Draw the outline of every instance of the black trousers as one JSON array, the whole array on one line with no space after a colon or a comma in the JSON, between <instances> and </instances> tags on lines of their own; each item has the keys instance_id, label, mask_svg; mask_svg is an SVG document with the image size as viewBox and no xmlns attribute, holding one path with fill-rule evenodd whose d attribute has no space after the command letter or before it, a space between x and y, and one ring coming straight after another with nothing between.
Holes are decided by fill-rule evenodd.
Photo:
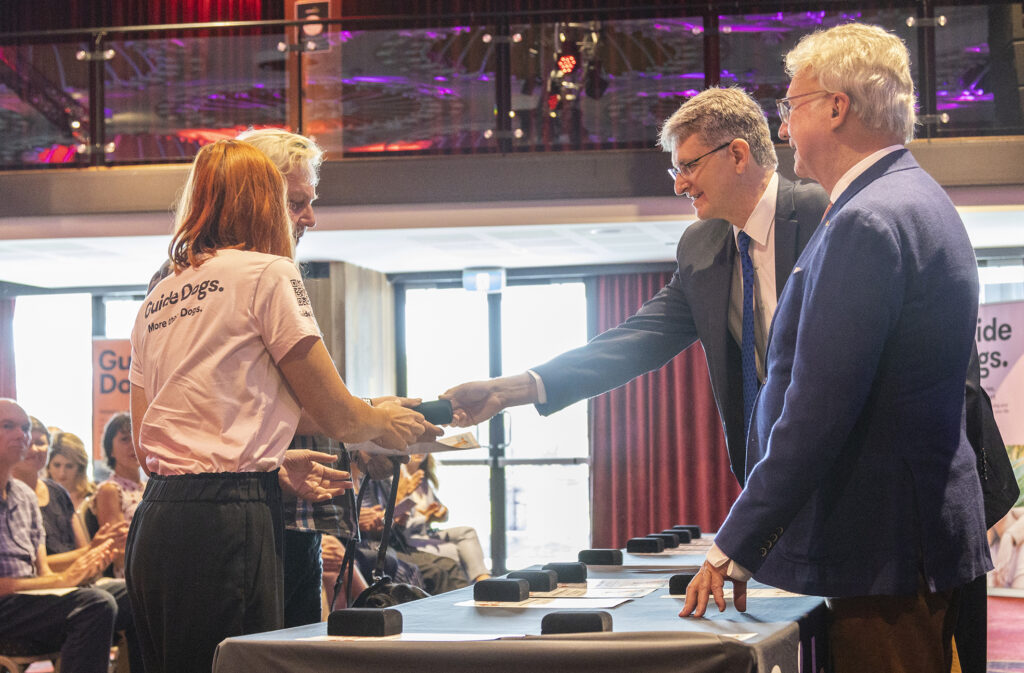
<instances>
[{"instance_id":1,"label":"black trousers","mask_svg":"<svg viewBox=\"0 0 1024 673\"><path fill-rule=\"evenodd\" d=\"M61 672L66 673L107 673L112 636L118 611L115 599L111 594L101 590L89 588L76 590L62 596L11 594L0 598L0 639L22 643L28 648L42 652L61 651Z\"/></svg>"},{"instance_id":2,"label":"black trousers","mask_svg":"<svg viewBox=\"0 0 1024 673\"><path fill-rule=\"evenodd\" d=\"M217 643L228 637L276 629L282 627L282 550L283 530L277 472L269 473L226 473L152 477L132 521L126 547L126 576L147 673L210 673Z\"/></svg>"},{"instance_id":3,"label":"black trousers","mask_svg":"<svg viewBox=\"0 0 1024 673\"><path fill-rule=\"evenodd\" d=\"M987 592L986 575L982 575L962 587L958 616L954 632L954 638L962 673L984 673L987 669Z\"/></svg>"},{"instance_id":4,"label":"black trousers","mask_svg":"<svg viewBox=\"0 0 1024 673\"><path fill-rule=\"evenodd\" d=\"M284 627L287 628L321 622L321 598L322 576L321 537L320 532L285 529L284 534Z\"/></svg>"}]
</instances>

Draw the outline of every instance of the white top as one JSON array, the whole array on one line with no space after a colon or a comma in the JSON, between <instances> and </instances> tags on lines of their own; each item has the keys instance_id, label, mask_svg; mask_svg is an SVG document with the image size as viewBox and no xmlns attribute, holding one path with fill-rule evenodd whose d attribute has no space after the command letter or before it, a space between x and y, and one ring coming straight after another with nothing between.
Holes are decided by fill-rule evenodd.
<instances>
[{"instance_id":1,"label":"white top","mask_svg":"<svg viewBox=\"0 0 1024 673\"><path fill-rule=\"evenodd\" d=\"M769 329L778 301L775 268L775 253L774 226L779 178L777 173L773 173L768 185L742 229L751 239L748 251L754 268L755 280L754 305L755 313L755 344L756 364L759 380L764 383L766 372L764 363ZM743 287L741 262L737 244L730 294L729 317L728 323L730 332L739 345L742 341L742 305ZM741 229L733 225L734 242Z\"/></svg>"},{"instance_id":2,"label":"white top","mask_svg":"<svg viewBox=\"0 0 1024 673\"><path fill-rule=\"evenodd\" d=\"M904 149L903 145L897 144L886 147L869 155L854 165L838 180L830 194L831 203L835 203L841 195L852 183L855 179L885 156L893 152Z\"/></svg>"},{"instance_id":3,"label":"white top","mask_svg":"<svg viewBox=\"0 0 1024 673\"><path fill-rule=\"evenodd\" d=\"M299 419L300 405L275 364L306 336L321 336L299 273L292 259L262 253L226 249L207 259L202 265L165 278L151 291L137 317L132 336L131 384L144 388L149 407L142 421L140 443L147 455L145 471L165 475L212 472L270 471L278 467L292 438Z\"/></svg>"}]
</instances>

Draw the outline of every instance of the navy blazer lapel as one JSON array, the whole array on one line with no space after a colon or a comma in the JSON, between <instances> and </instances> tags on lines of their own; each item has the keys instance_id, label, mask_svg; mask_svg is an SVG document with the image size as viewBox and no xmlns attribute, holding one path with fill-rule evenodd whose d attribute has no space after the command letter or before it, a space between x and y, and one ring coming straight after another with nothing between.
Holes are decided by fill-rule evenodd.
<instances>
[{"instance_id":1,"label":"navy blazer lapel","mask_svg":"<svg viewBox=\"0 0 1024 673\"><path fill-rule=\"evenodd\" d=\"M862 189L869 184L892 170L905 170L919 166L916 161L906 148L892 152L883 157L857 177L838 197L829 213L830 219L851 199Z\"/></svg>"}]
</instances>

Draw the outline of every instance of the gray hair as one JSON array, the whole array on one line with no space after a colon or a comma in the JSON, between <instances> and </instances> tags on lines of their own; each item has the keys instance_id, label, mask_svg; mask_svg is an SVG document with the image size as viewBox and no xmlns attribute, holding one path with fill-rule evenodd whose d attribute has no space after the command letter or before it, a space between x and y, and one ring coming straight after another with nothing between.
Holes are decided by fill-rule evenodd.
<instances>
[{"instance_id":1,"label":"gray hair","mask_svg":"<svg viewBox=\"0 0 1024 673\"><path fill-rule=\"evenodd\" d=\"M912 141L916 119L916 99L909 66L909 54L906 46L900 38L877 26L849 23L805 36L785 57L786 72L792 77L799 73L815 77L822 87L832 92L843 92L850 97L853 112L867 128L900 138L905 142Z\"/></svg>"},{"instance_id":2,"label":"gray hair","mask_svg":"<svg viewBox=\"0 0 1024 673\"><path fill-rule=\"evenodd\" d=\"M778 162L770 131L763 110L749 94L737 87L707 89L686 101L666 120L659 133L659 145L666 152L673 152L676 146L695 133L706 146L716 146L737 138L743 138L750 146L752 156L758 165L765 168L775 168Z\"/></svg>"},{"instance_id":3,"label":"gray hair","mask_svg":"<svg viewBox=\"0 0 1024 673\"><path fill-rule=\"evenodd\" d=\"M315 188L319 180L319 171L323 158L323 150L312 140L304 136L292 133L282 129L270 128L266 129L249 129L237 135L235 139L251 144L268 156L282 174L287 176L298 169L308 180Z\"/></svg>"}]
</instances>

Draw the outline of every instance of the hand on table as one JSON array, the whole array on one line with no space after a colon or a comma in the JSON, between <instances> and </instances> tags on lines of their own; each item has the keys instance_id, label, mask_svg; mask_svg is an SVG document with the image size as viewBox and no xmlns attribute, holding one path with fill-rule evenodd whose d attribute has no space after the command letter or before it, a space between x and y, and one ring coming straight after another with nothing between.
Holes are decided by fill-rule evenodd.
<instances>
[{"instance_id":1,"label":"hand on table","mask_svg":"<svg viewBox=\"0 0 1024 673\"><path fill-rule=\"evenodd\" d=\"M725 612L726 604L724 596L724 584L727 579L733 583L733 601L737 610L743 613L746 609L747 582L729 579L726 573L728 562L719 567L715 567L705 560L701 568L688 585L684 606L678 616L683 617L704 617L709 600L712 596L720 612Z\"/></svg>"}]
</instances>

